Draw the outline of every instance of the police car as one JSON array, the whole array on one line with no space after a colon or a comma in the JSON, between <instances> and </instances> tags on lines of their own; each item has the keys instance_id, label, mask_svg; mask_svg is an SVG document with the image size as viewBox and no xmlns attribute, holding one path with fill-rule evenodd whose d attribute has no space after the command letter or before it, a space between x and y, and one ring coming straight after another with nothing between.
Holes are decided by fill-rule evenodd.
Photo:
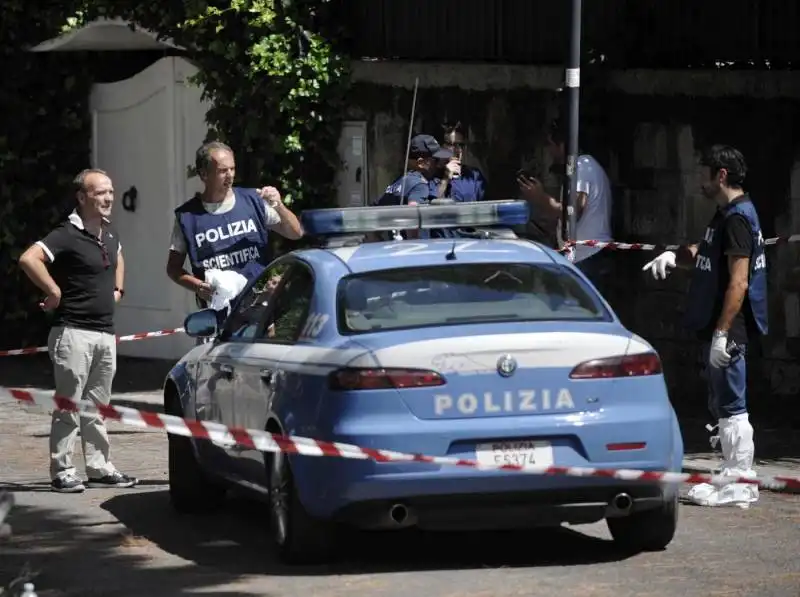
<instances>
[{"instance_id":1,"label":"police car","mask_svg":"<svg viewBox=\"0 0 800 597\"><path fill-rule=\"evenodd\" d=\"M526 202L502 202L313 210L302 213L306 232L319 240L319 246L290 253L273 262L243 293L220 330L213 311L189 314L184 325L189 336L212 339L192 349L171 371L164 385L165 411L186 418L358 446L475 460L489 465L502 463L680 471L683 442L654 348L626 328L584 276L566 258L546 247L517 238L510 228L528 221ZM204 510L219 504L231 485L254 489L267 498L273 538L286 562L310 562L335 552L340 530L348 525L366 529L483 529L590 523L606 519L614 540L632 550L658 550L670 543L676 530L678 486L652 483L474 469L415 462L387 462L265 453L239 446L169 435L169 479L172 504L181 512ZM412 239L365 243L366 235L404 229ZM459 238L423 239L430 229L459 229Z\"/></svg>"}]
</instances>

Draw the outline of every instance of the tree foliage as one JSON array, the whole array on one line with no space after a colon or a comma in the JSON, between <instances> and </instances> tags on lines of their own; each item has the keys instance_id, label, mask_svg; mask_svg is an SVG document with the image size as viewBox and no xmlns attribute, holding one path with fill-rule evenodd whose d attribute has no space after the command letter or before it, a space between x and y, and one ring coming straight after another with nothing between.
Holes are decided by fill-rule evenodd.
<instances>
[{"instance_id":1,"label":"tree foliage","mask_svg":"<svg viewBox=\"0 0 800 597\"><path fill-rule=\"evenodd\" d=\"M88 164L90 148L89 116L86 104L90 87L86 60L82 57L27 52L28 47L58 34L64 16L24 0L8 0L4 3L3 25L0 29L0 60L4 68L4 84L0 94L0 165L0 276L0 317L3 323L0 347L15 347L24 342L42 340L46 321L37 311L38 295L18 269L17 260L24 248L52 226L64 213L73 175Z\"/></svg>"},{"instance_id":2,"label":"tree foliage","mask_svg":"<svg viewBox=\"0 0 800 597\"><path fill-rule=\"evenodd\" d=\"M254 182L274 182L297 207L326 204L332 196L334 178L340 164L337 149L345 97L349 82L348 60L334 42L340 32L334 24L330 0L231 0L213 3L185 0L181 3L143 2L128 0L92 0L80 13L83 20L100 16L121 17L171 39L185 48L200 70L194 82L201 85L212 107L207 116L214 137L230 143L237 153L237 165L242 179Z\"/></svg>"}]
</instances>

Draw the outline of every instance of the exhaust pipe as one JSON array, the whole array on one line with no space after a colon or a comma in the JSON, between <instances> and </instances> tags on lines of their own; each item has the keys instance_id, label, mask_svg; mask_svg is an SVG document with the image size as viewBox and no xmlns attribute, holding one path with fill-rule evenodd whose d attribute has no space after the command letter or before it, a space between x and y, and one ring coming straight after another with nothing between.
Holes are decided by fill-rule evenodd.
<instances>
[{"instance_id":1,"label":"exhaust pipe","mask_svg":"<svg viewBox=\"0 0 800 597\"><path fill-rule=\"evenodd\" d=\"M628 493L619 493L611 501L609 505L612 513L617 516L624 516L630 514L633 507L633 499Z\"/></svg>"},{"instance_id":2,"label":"exhaust pipe","mask_svg":"<svg viewBox=\"0 0 800 597\"><path fill-rule=\"evenodd\" d=\"M392 521L398 526L402 525L407 521L409 514L408 510L406 506L402 504L396 504L391 506L389 510L389 516Z\"/></svg>"}]
</instances>

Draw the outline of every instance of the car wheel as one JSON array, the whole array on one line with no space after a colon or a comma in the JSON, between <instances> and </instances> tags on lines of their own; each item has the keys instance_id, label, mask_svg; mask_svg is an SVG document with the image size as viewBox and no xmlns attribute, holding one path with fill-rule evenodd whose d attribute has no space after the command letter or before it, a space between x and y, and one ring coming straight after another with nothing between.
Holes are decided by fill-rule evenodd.
<instances>
[{"instance_id":1,"label":"car wheel","mask_svg":"<svg viewBox=\"0 0 800 597\"><path fill-rule=\"evenodd\" d=\"M281 453L268 454L270 521L271 533L281 559L288 564L311 564L324 562L331 556L334 539L334 529L332 524L311 517L305 510L298 497L289 461L285 454Z\"/></svg>"},{"instance_id":2,"label":"car wheel","mask_svg":"<svg viewBox=\"0 0 800 597\"><path fill-rule=\"evenodd\" d=\"M677 528L678 516L678 495L676 494L672 499L664 503L660 508L637 513L624 517L607 519L609 530L616 544L624 549L637 552L646 551L659 551L665 549L673 539Z\"/></svg>"},{"instance_id":3,"label":"car wheel","mask_svg":"<svg viewBox=\"0 0 800 597\"><path fill-rule=\"evenodd\" d=\"M198 463L192 447L190 438L168 434L168 464L170 501L175 510L182 513L198 513L212 510L220 506L224 499L227 489L224 485L211 481Z\"/></svg>"}]
</instances>

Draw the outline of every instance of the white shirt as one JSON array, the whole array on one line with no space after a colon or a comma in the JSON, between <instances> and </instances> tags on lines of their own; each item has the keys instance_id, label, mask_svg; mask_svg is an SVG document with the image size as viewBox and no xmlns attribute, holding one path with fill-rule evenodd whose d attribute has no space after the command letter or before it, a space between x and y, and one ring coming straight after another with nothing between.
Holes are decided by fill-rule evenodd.
<instances>
[{"instance_id":1,"label":"white shirt","mask_svg":"<svg viewBox=\"0 0 800 597\"><path fill-rule=\"evenodd\" d=\"M589 155L579 155L577 162L577 192L587 194L586 204L577 222L575 240L597 240L607 242L613 240L611 230L612 201L611 186L606 172L597 160ZM575 263L581 261L593 255L602 249L598 247L576 246L575 251Z\"/></svg>"},{"instance_id":2,"label":"white shirt","mask_svg":"<svg viewBox=\"0 0 800 597\"><path fill-rule=\"evenodd\" d=\"M173 226L170 243L170 250L182 254L186 254L187 250L185 238L178 221L177 216ZM202 203L205 210L209 213L216 215L221 215L227 213L235 206L236 199L235 195L218 203ZM270 206L268 201L265 198L264 203L266 223L268 227L272 227L281 223L281 217L274 208Z\"/></svg>"}]
</instances>

